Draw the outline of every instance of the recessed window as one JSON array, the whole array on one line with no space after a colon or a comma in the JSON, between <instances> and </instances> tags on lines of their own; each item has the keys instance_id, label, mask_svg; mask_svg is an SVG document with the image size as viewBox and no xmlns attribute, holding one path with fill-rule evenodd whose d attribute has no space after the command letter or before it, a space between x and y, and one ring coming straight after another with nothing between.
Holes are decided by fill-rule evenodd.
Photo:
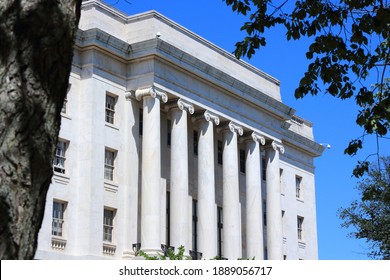
<instances>
[{"instance_id":1,"label":"recessed window","mask_svg":"<svg viewBox=\"0 0 390 280\"><path fill-rule=\"evenodd\" d=\"M266 162L265 158L262 158L262 180L266 181Z\"/></svg>"},{"instance_id":2,"label":"recessed window","mask_svg":"<svg viewBox=\"0 0 390 280\"><path fill-rule=\"evenodd\" d=\"M141 109L140 108L139 113L139 136L142 136L143 134L143 110Z\"/></svg>"},{"instance_id":3,"label":"recessed window","mask_svg":"<svg viewBox=\"0 0 390 280\"><path fill-rule=\"evenodd\" d=\"M114 180L114 176L115 162L116 152L111 150L106 149L105 152L105 159L104 174L104 178L107 180L113 181Z\"/></svg>"},{"instance_id":4,"label":"recessed window","mask_svg":"<svg viewBox=\"0 0 390 280\"><path fill-rule=\"evenodd\" d=\"M303 240L303 226L304 218L299 216L297 218L297 231L298 239L299 241Z\"/></svg>"},{"instance_id":5,"label":"recessed window","mask_svg":"<svg viewBox=\"0 0 390 280\"><path fill-rule=\"evenodd\" d=\"M297 175L295 179L296 187L296 198L302 198L302 177L298 176Z\"/></svg>"},{"instance_id":6,"label":"recessed window","mask_svg":"<svg viewBox=\"0 0 390 280\"><path fill-rule=\"evenodd\" d=\"M112 243L113 241L114 221L115 214L115 210L105 208L104 210L103 225L103 241L106 242Z\"/></svg>"},{"instance_id":7,"label":"recessed window","mask_svg":"<svg viewBox=\"0 0 390 280\"><path fill-rule=\"evenodd\" d=\"M218 257L222 258L223 256L223 244L224 240L223 235L223 208L218 206L217 209L217 241L218 249L217 247L218 253L217 251Z\"/></svg>"},{"instance_id":8,"label":"recessed window","mask_svg":"<svg viewBox=\"0 0 390 280\"><path fill-rule=\"evenodd\" d=\"M246 157L245 150L241 149L240 152L240 172L244 173L246 172L246 168L245 170L246 167L245 165Z\"/></svg>"},{"instance_id":9,"label":"recessed window","mask_svg":"<svg viewBox=\"0 0 390 280\"><path fill-rule=\"evenodd\" d=\"M223 164L223 148L222 141L217 141L217 160L218 164Z\"/></svg>"},{"instance_id":10,"label":"recessed window","mask_svg":"<svg viewBox=\"0 0 390 280\"><path fill-rule=\"evenodd\" d=\"M64 235L64 215L66 206L66 202L53 201L52 221L52 236L63 237Z\"/></svg>"},{"instance_id":11,"label":"recessed window","mask_svg":"<svg viewBox=\"0 0 390 280\"><path fill-rule=\"evenodd\" d=\"M197 206L197 200L194 200L193 198L192 203L192 250L195 252L197 252L198 248L198 225Z\"/></svg>"},{"instance_id":12,"label":"recessed window","mask_svg":"<svg viewBox=\"0 0 390 280\"><path fill-rule=\"evenodd\" d=\"M115 107L117 99L116 97L107 94L106 96L105 109L105 121L110 124L114 124L115 111Z\"/></svg>"},{"instance_id":13,"label":"recessed window","mask_svg":"<svg viewBox=\"0 0 390 280\"><path fill-rule=\"evenodd\" d=\"M65 174L66 172L65 164L66 160L66 152L68 144L69 143L63 140L59 140L57 143L56 151L55 152L55 156L53 162L53 168L54 172Z\"/></svg>"},{"instance_id":14,"label":"recessed window","mask_svg":"<svg viewBox=\"0 0 390 280\"><path fill-rule=\"evenodd\" d=\"M64 99L63 106L61 110L61 113L66 114L68 114L68 96L70 91L71 85L70 83L68 86L67 92Z\"/></svg>"},{"instance_id":15,"label":"recessed window","mask_svg":"<svg viewBox=\"0 0 390 280\"><path fill-rule=\"evenodd\" d=\"M171 133L172 125L171 120L167 119L167 146L170 147L171 145Z\"/></svg>"},{"instance_id":16,"label":"recessed window","mask_svg":"<svg viewBox=\"0 0 390 280\"><path fill-rule=\"evenodd\" d=\"M193 153L196 157L198 154L198 142L199 138L198 135L198 131L194 130L193 133Z\"/></svg>"}]
</instances>

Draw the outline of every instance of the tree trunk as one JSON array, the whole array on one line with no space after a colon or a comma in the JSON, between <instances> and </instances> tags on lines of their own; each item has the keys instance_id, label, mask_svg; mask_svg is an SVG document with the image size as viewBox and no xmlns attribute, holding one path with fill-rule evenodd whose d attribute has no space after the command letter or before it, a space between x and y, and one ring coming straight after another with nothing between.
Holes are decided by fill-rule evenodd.
<instances>
[{"instance_id":1,"label":"tree trunk","mask_svg":"<svg viewBox=\"0 0 390 280\"><path fill-rule=\"evenodd\" d=\"M79 21L81 0L1 0L0 5L0 259L32 259L35 255L38 234L43 217L46 196L52 174L52 162L60 126L60 113L67 90L72 60L74 39Z\"/></svg>"}]
</instances>

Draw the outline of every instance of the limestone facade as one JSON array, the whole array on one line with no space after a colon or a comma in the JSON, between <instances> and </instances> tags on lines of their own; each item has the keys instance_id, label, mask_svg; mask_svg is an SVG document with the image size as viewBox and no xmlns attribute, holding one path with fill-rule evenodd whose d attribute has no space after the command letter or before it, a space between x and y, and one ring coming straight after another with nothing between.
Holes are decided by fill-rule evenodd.
<instances>
[{"instance_id":1,"label":"limestone facade","mask_svg":"<svg viewBox=\"0 0 390 280\"><path fill-rule=\"evenodd\" d=\"M324 148L314 141L311 123L295 115L295 110L282 103L278 80L242 61L155 11L128 16L98 1L84 1L66 102L64 106L58 147L53 165L54 174L47 198L45 215L38 242L37 259L134 259L137 247L152 254L163 251L161 245L186 248L186 254L208 259L218 256L229 259L245 258L268 259L318 259L314 169L314 158L320 156Z\"/></svg>"}]
</instances>

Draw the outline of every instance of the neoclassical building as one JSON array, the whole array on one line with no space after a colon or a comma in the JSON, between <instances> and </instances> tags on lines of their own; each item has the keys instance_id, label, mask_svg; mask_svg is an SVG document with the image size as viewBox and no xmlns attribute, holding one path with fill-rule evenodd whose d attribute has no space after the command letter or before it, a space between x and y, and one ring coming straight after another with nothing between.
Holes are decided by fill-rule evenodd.
<instances>
[{"instance_id":1,"label":"neoclassical building","mask_svg":"<svg viewBox=\"0 0 390 280\"><path fill-rule=\"evenodd\" d=\"M324 148L313 140L312 123L297 116L294 109L282 103L278 80L242 61L155 11L128 16L99 1L84 1L75 50L67 97L63 108L61 129L53 166L54 174L46 202L46 210L38 242L37 259L132 259L140 248L151 254L164 251L169 245L176 250L183 244L187 254L196 259L209 259L216 256L234 260L240 258L273 259L318 259L314 169L314 158L320 156Z\"/></svg>"}]
</instances>

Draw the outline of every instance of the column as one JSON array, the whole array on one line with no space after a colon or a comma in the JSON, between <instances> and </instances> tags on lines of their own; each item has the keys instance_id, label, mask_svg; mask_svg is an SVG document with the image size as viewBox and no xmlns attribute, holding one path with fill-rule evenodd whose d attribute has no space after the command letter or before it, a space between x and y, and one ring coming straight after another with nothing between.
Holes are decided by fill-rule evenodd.
<instances>
[{"instance_id":1,"label":"column","mask_svg":"<svg viewBox=\"0 0 390 280\"><path fill-rule=\"evenodd\" d=\"M239 190L238 149L237 134L242 135L243 131L242 127L232 122L229 122L223 132L223 212L223 232L224 236L223 249L223 257L233 260L236 260L242 256L241 227L240 202L239 201Z\"/></svg>"},{"instance_id":2,"label":"column","mask_svg":"<svg viewBox=\"0 0 390 280\"><path fill-rule=\"evenodd\" d=\"M141 249L149 253L153 254L161 251L161 236L160 232L161 220L161 150L160 127L160 97L163 102L167 101L166 94L156 91L154 87L135 91L137 100L143 100L143 126L142 149L142 183L141 216Z\"/></svg>"},{"instance_id":3,"label":"column","mask_svg":"<svg viewBox=\"0 0 390 280\"><path fill-rule=\"evenodd\" d=\"M274 141L270 145L266 150L266 160L267 164L266 173L266 196L267 204L266 202L267 222L267 239L268 259L273 260L282 260L283 258L282 246L283 246L282 226L281 203L279 160L279 151L284 154L284 147Z\"/></svg>"},{"instance_id":4,"label":"column","mask_svg":"<svg viewBox=\"0 0 390 280\"><path fill-rule=\"evenodd\" d=\"M197 118L199 125L198 158L198 250L203 254L202 258L208 259L217 256L217 224L216 217L215 194L215 177L214 146L214 124L219 125L219 117L207 111L203 115L204 117Z\"/></svg>"},{"instance_id":5,"label":"column","mask_svg":"<svg viewBox=\"0 0 390 280\"><path fill-rule=\"evenodd\" d=\"M265 144L265 138L255 132L254 131L246 141L246 215L246 239L247 257L251 259L251 258L255 257L255 259L264 259L263 235L262 189L261 186L262 181L261 174L261 167L260 146Z\"/></svg>"},{"instance_id":6,"label":"column","mask_svg":"<svg viewBox=\"0 0 390 280\"><path fill-rule=\"evenodd\" d=\"M170 194L171 210L170 214L171 218L171 225L170 229L171 245L175 247L176 251L182 244L187 251L190 249L190 245L188 241L188 226L189 222L188 217L188 188L189 184L188 179L188 137L187 112L192 115L194 112L194 107L189 103L181 99L175 102L177 106L170 108L172 126L171 135L171 153Z\"/></svg>"}]
</instances>

